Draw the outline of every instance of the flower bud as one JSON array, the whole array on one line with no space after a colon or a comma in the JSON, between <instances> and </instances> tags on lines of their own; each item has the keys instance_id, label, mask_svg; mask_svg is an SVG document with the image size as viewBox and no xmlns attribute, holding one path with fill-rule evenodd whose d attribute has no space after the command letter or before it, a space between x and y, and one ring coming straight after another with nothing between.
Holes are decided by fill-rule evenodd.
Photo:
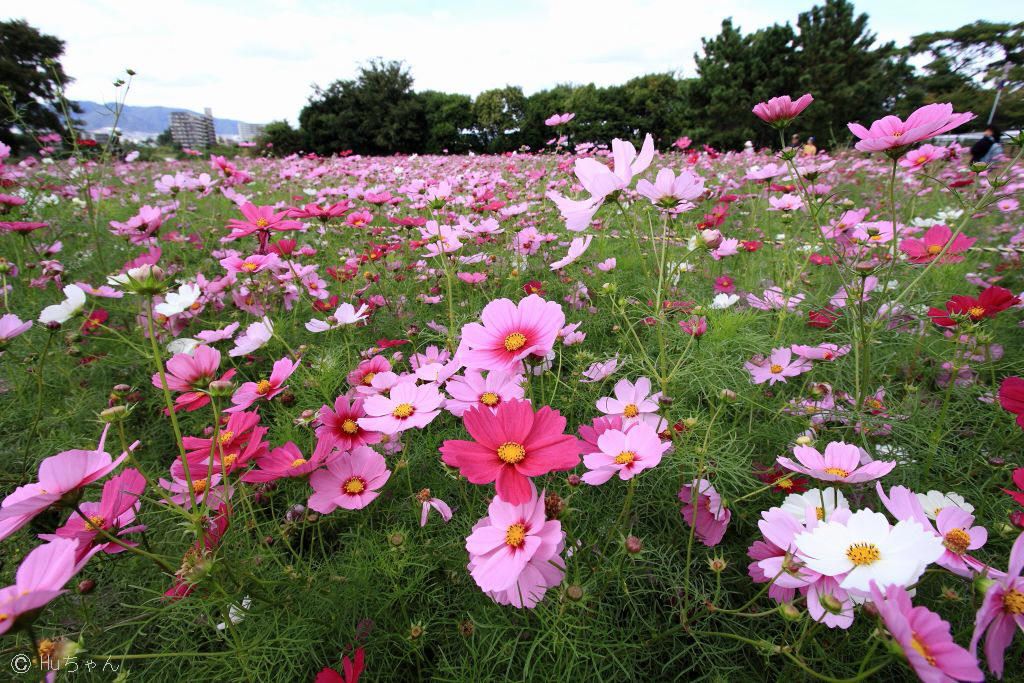
<instances>
[{"instance_id":1,"label":"flower bud","mask_svg":"<svg viewBox=\"0 0 1024 683\"><path fill-rule=\"evenodd\" d=\"M806 435L800 435L796 440L796 444L802 446L808 446L813 444L813 440L810 436Z\"/></svg>"},{"instance_id":2,"label":"flower bud","mask_svg":"<svg viewBox=\"0 0 1024 683\"><path fill-rule=\"evenodd\" d=\"M126 419L128 415L128 411L126 406L120 405L107 408L99 413L99 417L101 421L108 424L122 421Z\"/></svg>"},{"instance_id":3,"label":"flower bud","mask_svg":"<svg viewBox=\"0 0 1024 683\"><path fill-rule=\"evenodd\" d=\"M713 557L708 559L708 565L712 572L720 574L728 567L728 563L723 557Z\"/></svg>"},{"instance_id":4,"label":"flower bud","mask_svg":"<svg viewBox=\"0 0 1024 683\"><path fill-rule=\"evenodd\" d=\"M404 544L405 540L405 536L400 532L396 532L389 535L388 540L389 544L394 547L400 547Z\"/></svg>"},{"instance_id":5,"label":"flower bud","mask_svg":"<svg viewBox=\"0 0 1024 683\"><path fill-rule=\"evenodd\" d=\"M831 614L838 615L842 613L843 606L841 601L831 594L825 593L821 593L818 598L822 607Z\"/></svg>"},{"instance_id":6,"label":"flower bud","mask_svg":"<svg viewBox=\"0 0 1024 683\"><path fill-rule=\"evenodd\" d=\"M208 387L208 391L211 396L220 398L229 397L233 395L235 388L235 383L229 380L217 380L210 382Z\"/></svg>"},{"instance_id":7,"label":"flower bud","mask_svg":"<svg viewBox=\"0 0 1024 683\"><path fill-rule=\"evenodd\" d=\"M86 579L79 582L77 586L77 592L82 595L86 595L91 593L95 589L96 583L93 579Z\"/></svg>"},{"instance_id":8,"label":"flower bud","mask_svg":"<svg viewBox=\"0 0 1024 683\"><path fill-rule=\"evenodd\" d=\"M795 622L800 620L803 616L803 612L792 604L784 602L779 605L778 609L780 616L789 621Z\"/></svg>"},{"instance_id":9,"label":"flower bud","mask_svg":"<svg viewBox=\"0 0 1024 683\"><path fill-rule=\"evenodd\" d=\"M630 534L625 541L625 547L627 552L631 554L637 554L641 552L643 548L642 540L636 536Z\"/></svg>"},{"instance_id":10,"label":"flower bud","mask_svg":"<svg viewBox=\"0 0 1024 683\"><path fill-rule=\"evenodd\" d=\"M566 595L569 599L573 601L577 601L581 600L584 594L583 588L577 584L574 584L569 586L566 590Z\"/></svg>"}]
</instances>

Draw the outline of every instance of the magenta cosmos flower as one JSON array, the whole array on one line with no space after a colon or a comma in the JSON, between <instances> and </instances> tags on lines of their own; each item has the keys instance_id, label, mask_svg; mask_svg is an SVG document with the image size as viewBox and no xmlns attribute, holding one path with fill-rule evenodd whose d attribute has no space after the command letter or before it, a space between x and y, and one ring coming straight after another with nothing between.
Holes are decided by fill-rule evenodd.
<instances>
[{"instance_id":1,"label":"magenta cosmos flower","mask_svg":"<svg viewBox=\"0 0 1024 683\"><path fill-rule=\"evenodd\" d=\"M248 202L239 207L244 219L229 219L227 227L232 229L227 239L235 239L249 235L256 232L266 235L272 230L277 231L285 231L302 229L303 225L299 221L288 220L289 210L276 212L272 206L257 206Z\"/></svg>"},{"instance_id":2,"label":"magenta cosmos flower","mask_svg":"<svg viewBox=\"0 0 1024 683\"><path fill-rule=\"evenodd\" d=\"M721 497L712 484L703 478L682 487L677 495L683 503L681 513L686 523L692 527L695 535L705 546L712 547L721 542L731 519L731 511L724 505Z\"/></svg>"},{"instance_id":3,"label":"magenta cosmos flower","mask_svg":"<svg viewBox=\"0 0 1024 683\"><path fill-rule=\"evenodd\" d=\"M290 441L256 458L257 468L246 472L241 479L248 483L263 483L285 478L303 477L313 472L342 454L332 445L320 439L311 457L307 460L296 445Z\"/></svg>"},{"instance_id":4,"label":"magenta cosmos flower","mask_svg":"<svg viewBox=\"0 0 1024 683\"><path fill-rule=\"evenodd\" d=\"M905 122L896 116L890 115L874 121L868 129L857 123L849 123L848 128L859 140L854 147L858 150L864 152L891 151L900 153L910 145L926 140L955 128L975 118L973 113L954 113L952 105L948 103L933 103L922 107L910 114Z\"/></svg>"},{"instance_id":5,"label":"magenta cosmos flower","mask_svg":"<svg viewBox=\"0 0 1024 683\"><path fill-rule=\"evenodd\" d=\"M115 459L103 450L107 431L105 427L96 450L69 450L47 458L40 463L37 482L18 487L0 503L0 540L6 538L26 524L36 516L66 496L77 498L79 489L102 478L112 471L128 456L125 452Z\"/></svg>"},{"instance_id":6,"label":"magenta cosmos flower","mask_svg":"<svg viewBox=\"0 0 1024 683\"><path fill-rule=\"evenodd\" d=\"M66 523L52 534L39 535L44 540L63 538L78 541L78 559L83 558L95 544L97 548L109 554L123 552L123 546L102 539L100 543L96 541L101 529L119 537L145 530L145 526L133 526L139 507L139 498L145 489L146 483L140 472L135 469L127 469L104 483L100 502L82 502L79 507L85 518L79 515L77 511L72 512Z\"/></svg>"},{"instance_id":7,"label":"magenta cosmos flower","mask_svg":"<svg viewBox=\"0 0 1024 683\"><path fill-rule=\"evenodd\" d=\"M785 127L813 102L813 97L809 93L803 95L794 101L788 95L771 98L766 102L761 102L753 107L752 112L759 118L765 122L776 127Z\"/></svg>"},{"instance_id":8,"label":"magenta cosmos flower","mask_svg":"<svg viewBox=\"0 0 1024 683\"><path fill-rule=\"evenodd\" d=\"M787 469L805 474L822 481L832 481L852 484L865 482L877 479L889 473L897 464L893 461L882 461L876 460L861 466L861 450L855 445L839 442L832 442L826 445L824 455L812 446L796 446L792 451L799 462L795 462L789 458L781 456L777 458L778 464Z\"/></svg>"},{"instance_id":9,"label":"magenta cosmos flower","mask_svg":"<svg viewBox=\"0 0 1024 683\"><path fill-rule=\"evenodd\" d=\"M605 431L597 439L598 451L584 455L584 463L590 471L582 476L583 481L592 485L603 484L616 474L623 480L628 480L644 470L652 468L659 464L663 455L671 446L670 442L663 443L654 427L644 423L638 423L624 431L614 429Z\"/></svg>"},{"instance_id":10,"label":"magenta cosmos flower","mask_svg":"<svg viewBox=\"0 0 1024 683\"><path fill-rule=\"evenodd\" d=\"M381 433L366 430L358 424L358 420L366 416L363 406L364 398L351 398L346 395L340 395L335 400L333 410L327 405L323 405L318 414L319 425L316 430L318 442L326 443L344 451L349 451L358 446L378 443L381 439Z\"/></svg>"},{"instance_id":11,"label":"magenta cosmos flower","mask_svg":"<svg viewBox=\"0 0 1024 683\"><path fill-rule=\"evenodd\" d=\"M950 631L950 625L937 614L922 606L914 607L906 588L890 583L883 595L877 584L872 581L871 588L872 599L886 628L900 647L909 664L921 680L938 683L946 681L983 681L984 675L977 664L976 657L955 642Z\"/></svg>"},{"instance_id":12,"label":"magenta cosmos flower","mask_svg":"<svg viewBox=\"0 0 1024 683\"><path fill-rule=\"evenodd\" d=\"M309 499L307 507L323 514L328 514L338 508L353 510L364 508L379 495L378 491L389 479L391 472L387 468L383 456L367 446L358 446L349 454L330 460L325 470L318 470L311 475L310 482L314 492Z\"/></svg>"},{"instance_id":13,"label":"magenta cosmos flower","mask_svg":"<svg viewBox=\"0 0 1024 683\"><path fill-rule=\"evenodd\" d=\"M34 549L22 561L17 570L14 584L0 590L0 636L23 622L31 622L36 612L64 592L63 587L85 564L95 549L80 560L76 558L78 544L75 540L60 538Z\"/></svg>"},{"instance_id":14,"label":"magenta cosmos flower","mask_svg":"<svg viewBox=\"0 0 1024 683\"><path fill-rule=\"evenodd\" d=\"M1024 534L1020 534L1011 549L1008 568L1006 574L989 583L981 606L976 615L975 628L970 645L971 652L976 653L981 636L986 636L984 646L988 669L998 678L1002 678L1005 651L1012 642L1015 631L1019 630L1024 631L1024 579L1020 576L1024 568Z\"/></svg>"},{"instance_id":15,"label":"magenta cosmos flower","mask_svg":"<svg viewBox=\"0 0 1024 683\"><path fill-rule=\"evenodd\" d=\"M910 263L917 264L927 264L939 258L939 254L946 248L946 252L941 257L940 263L955 263L963 261L963 255L977 240L960 234L954 239L950 228L944 225L934 225L926 231L921 238L906 238L899 243L899 249L906 254Z\"/></svg>"},{"instance_id":16,"label":"magenta cosmos flower","mask_svg":"<svg viewBox=\"0 0 1024 683\"><path fill-rule=\"evenodd\" d=\"M561 307L557 302L547 301L532 293L517 304L508 299L499 299L486 304L481 315L481 323L469 323L462 328L462 336L466 349L463 356L463 363L468 367L515 373L520 367L521 361L532 354L542 358L553 349L559 330L565 325L565 317Z\"/></svg>"},{"instance_id":17,"label":"magenta cosmos flower","mask_svg":"<svg viewBox=\"0 0 1024 683\"><path fill-rule=\"evenodd\" d=\"M206 345L200 345L195 348L191 354L181 353L174 355L166 364L165 378L169 391L180 393L175 400L175 411L182 410L193 411L203 407L210 403L210 398L205 390L215 378L221 362L221 355L219 351ZM236 372L233 367L220 376L220 381L230 380ZM162 388L160 374L155 372L152 376L153 387Z\"/></svg>"},{"instance_id":18,"label":"magenta cosmos flower","mask_svg":"<svg viewBox=\"0 0 1024 683\"><path fill-rule=\"evenodd\" d=\"M475 441L446 440L440 449L445 464L458 470L473 484L486 484L494 482L498 496L512 505L524 503L531 497L531 478L555 471L569 470L578 465L580 448L576 438L565 434L566 420L557 411L545 406L534 412L528 401L512 400L498 405L497 410L475 407L466 411L463 417L465 428Z\"/></svg>"},{"instance_id":19,"label":"magenta cosmos flower","mask_svg":"<svg viewBox=\"0 0 1024 683\"><path fill-rule=\"evenodd\" d=\"M223 412L229 413L242 412L258 401L269 401L284 391L284 384L299 366L300 361L292 361L287 358L281 358L274 363L269 379L262 379L257 382L247 382L241 385L235 392L231 400L234 405Z\"/></svg>"},{"instance_id":20,"label":"magenta cosmos flower","mask_svg":"<svg viewBox=\"0 0 1024 683\"><path fill-rule=\"evenodd\" d=\"M451 398L446 401L445 408L455 416L462 417L467 410L474 407L485 407L495 410L503 402L524 397L523 376L499 371L489 371L485 377L481 370L468 370L461 376L454 376L446 383L445 388Z\"/></svg>"},{"instance_id":21,"label":"magenta cosmos flower","mask_svg":"<svg viewBox=\"0 0 1024 683\"><path fill-rule=\"evenodd\" d=\"M357 418L357 425L366 430L391 435L413 428L422 428L429 424L439 413L444 400L434 383L418 385L412 379L399 382L392 387L388 395L372 395L364 399L363 406L367 417Z\"/></svg>"},{"instance_id":22,"label":"magenta cosmos flower","mask_svg":"<svg viewBox=\"0 0 1024 683\"><path fill-rule=\"evenodd\" d=\"M798 356L794 356L790 348L782 347L773 349L769 357L761 360L753 359L747 362L744 367L751 373L753 384L761 384L767 382L772 385L779 381L786 382L786 378L800 375L812 369L812 363L808 359Z\"/></svg>"},{"instance_id":23,"label":"magenta cosmos flower","mask_svg":"<svg viewBox=\"0 0 1024 683\"><path fill-rule=\"evenodd\" d=\"M563 537L560 522L556 520L546 520L544 494L539 495L531 483L527 483L527 497L521 503L513 504L496 497L490 503L487 517L480 521L466 540L466 548L469 554L471 576L481 589L488 592L501 592L514 588L530 565L539 565L555 558Z\"/></svg>"}]
</instances>

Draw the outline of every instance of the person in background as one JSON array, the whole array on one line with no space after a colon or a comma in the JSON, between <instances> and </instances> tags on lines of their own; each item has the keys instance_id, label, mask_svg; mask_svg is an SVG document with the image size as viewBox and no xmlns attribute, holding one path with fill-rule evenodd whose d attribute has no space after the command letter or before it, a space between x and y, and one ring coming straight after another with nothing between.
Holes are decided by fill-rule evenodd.
<instances>
[{"instance_id":1,"label":"person in background","mask_svg":"<svg viewBox=\"0 0 1024 683\"><path fill-rule=\"evenodd\" d=\"M970 149L972 163L987 163L1002 152L1002 147L998 142L1000 135L1000 131L995 126L989 125L985 130L983 136Z\"/></svg>"},{"instance_id":2,"label":"person in background","mask_svg":"<svg viewBox=\"0 0 1024 683\"><path fill-rule=\"evenodd\" d=\"M817 148L815 144L815 139L813 136L808 138L807 143L803 147L802 155L807 157L811 157L815 156L817 152Z\"/></svg>"},{"instance_id":3,"label":"person in background","mask_svg":"<svg viewBox=\"0 0 1024 683\"><path fill-rule=\"evenodd\" d=\"M798 134L795 133L791 135L790 142L790 147L795 148L799 147L800 143L800 138Z\"/></svg>"},{"instance_id":4,"label":"person in background","mask_svg":"<svg viewBox=\"0 0 1024 683\"><path fill-rule=\"evenodd\" d=\"M755 153L754 147L752 141L748 140L744 143L743 154L749 156Z\"/></svg>"}]
</instances>

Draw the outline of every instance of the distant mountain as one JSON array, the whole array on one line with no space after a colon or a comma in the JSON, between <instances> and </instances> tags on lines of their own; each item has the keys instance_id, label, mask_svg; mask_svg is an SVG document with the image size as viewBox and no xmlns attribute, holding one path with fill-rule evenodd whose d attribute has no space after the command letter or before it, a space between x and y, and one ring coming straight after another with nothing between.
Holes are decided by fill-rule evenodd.
<instances>
[{"instance_id":1,"label":"distant mountain","mask_svg":"<svg viewBox=\"0 0 1024 683\"><path fill-rule=\"evenodd\" d=\"M130 137L149 136L156 136L169 127L171 112L191 110L158 106L140 106L124 105L118 123L118 128ZM83 114L75 116L83 122L84 129L90 132L105 131L113 126L114 119L112 111L113 103L104 104L87 101L76 102L83 110ZM239 120L214 117L216 135L222 136L237 136Z\"/></svg>"}]
</instances>

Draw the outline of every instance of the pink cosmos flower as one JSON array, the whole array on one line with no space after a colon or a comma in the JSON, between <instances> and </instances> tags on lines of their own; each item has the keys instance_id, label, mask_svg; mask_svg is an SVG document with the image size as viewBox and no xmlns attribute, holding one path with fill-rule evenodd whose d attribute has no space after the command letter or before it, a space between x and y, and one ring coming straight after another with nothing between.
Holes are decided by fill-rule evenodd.
<instances>
[{"instance_id":1,"label":"pink cosmos flower","mask_svg":"<svg viewBox=\"0 0 1024 683\"><path fill-rule=\"evenodd\" d=\"M467 367L514 372L521 368L520 363L531 354L542 357L552 350L559 331L565 324L565 316L559 303L545 300L532 293L517 304L508 299L498 299L486 304L481 315L481 323L469 323L462 328L462 338L466 348L462 361Z\"/></svg>"},{"instance_id":2,"label":"pink cosmos flower","mask_svg":"<svg viewBox=\"0 0 1024 683\"><path fill-rule=\"evenodd\" d=\"M909 664L922 681L939 683L947 681L983 681L984 675L978 666L976 657L955 642L952 637L949 624L937 614L922 606L914 607L907 589L891 583L883 594L876 582L871 582L871 597L886 628L900 647Z\"/></svg>"},{"instance_id":3,"label":"pink cosmos flower","mask_svg":"<svg viewBox=\"0 0 1024 683\"><path fill-rule=\"evenodd\" d=\"M801 357L811 360L818 360L833 361L848 354L851 349L851 345L845 345L841 347L835 344L827 343L823 343L816 346L797 345L795 344L790 347L791 351Z\"/></svg>"},{"instance_id":4,"label":"pink cosmos flower","mask_svg":"<svg viewBox=\"0 0 1024 683\"><path fill-rule=\"evenodd\" d=\"M271 253L267 254L259 254L248 256L244 258L237 256L232 256L221 259L219 262L229 273L241 274L245 275L252 274L276 267L281 264L281 258L276 254Z\"/></svg>"},{"instance_id":5,"label":"pink cosmos flower","mask_svg":"<svg viewBox=\"0 0 1024 683\"><path fill-rule=\"evenodd\" d=\"M261 483L274 481L284 478L302 477L310 474L342 454L331 445L321 439L308 461L302 454L298 447L290 441L279 447L269 451L256 459L257 468L244 473L241 480L248 483Z\"/></svg>"},{"instance_id":6,"label":"pink cosmos flower","mask_svg":"<svg viewBox=\"0 0 1024 683\"><path fill-rule=\"evenodd\" d=\"M661 397L661 392L651 394L651 382L649 378L639 377L635 384L624 378L618 381L613 388L614 397L604 397L597 399L596 408L607 415L616 415L622 417L624 424L633 424L639 422L645 422L657 428L662 420L657 413L659 406L658 402Z\"/></svg>"},{"instance_id":7,"label":"pink cosmos flower","mask_svg":"<svg viewBox=\"0 0 1024 683\"><path fill-rule=\"evenodd\" d=\"M235 346L229 352L229 356L236 357L250 354L264 346L273 337L273 325L268 317L264 317L261 321L254 322L248 326L243 334L235 339Z\"/></svg>"},{"instance_id":8,"label":"pink cosmos flower","mask_svg":"<svg viewBox=\"0 0 1024 683\"><path fill-rule=\"evenodd\" d=\"M32 327L32 321L23 322L15 314L5 314L0 319L0 347L12 339L22 334Z\"/></svg>"},{"instance_id":9,"label":"pink cosmos flower","mask_svg":"<svg viewBox=\"0 0 1024 683\"><path fill-rule=\"evenodd\" d=\"M773 349L768 359L753 359L745 363L744 367L751 373L753 384L761 384L767 381L771 386L780 381L786 382L786 378L800 375L812 368L811 362L805 358L795 356L789 348L782 347Z\"/></svg>"},{"instance_id":10,"label":"pink cosmos flower","mask_svg":"<svg viewBox=\"0 0 1024 683\"><path fill-rule=\"evenodd\" d=\"M240 325L237 321L216 330L207 330L201 331L196 334L196 338L208 344L226 340L231 338Z\"/></svg>"},{"instance_id":11,"label":"pink cosmos flower","mask_svg":"<svg viewBox=\"0 0 1024 683\"><path fill-rule=\"evenodd\" d=\"M544 121L545 125L551 127L562 125L569 122L575 118L575 113L565 113L559 114L555 113Z\"/></svg>"},{"instance_id":12,"label":"pink cosmos flower","mask_svg":"<svg viewBox=\"0 0 1024 683\"><path fill-rule=\"evenodd\" d=\"M855 146L857 150L865 152L888 151L899 153L912 144L926 140L955 128L975 118L973 113L954 113L952 105L948 103L933 103L922 107L910 114L905 122L893 115L886 116L872 123L868 130L858 123L849 123L848 128L859 140Z\"/></svg>"},{"instance_id":13,"label":"pink cosmos flower","mask_svg":"<svg viewBox=\"0 0 1024 683\"><path fill-rule=\"evenodd\" d=\"M323 405L319 411L316 432L318 442L330 445L342 451L349 451L358 446L378 443L381 439L380 432L370 431L359 425L359 419L367 416L363 406L364 398L351 398L347 395L340 395L335 400L333 410L327 405Z\"/></svg>"},{"instance_id":14,"label":"pink cosmos flower","mask_svg":"<svg viewBox=\"0 0 1024 683\"><path fill-rule=\"evenodd\" d=\"M616 257L610 257L596 264L597 269L603 272L609 272L615 269L617 262Z\"/></svg>"},{"instance_id":15,"label":"pink cosmos flower","mask_svg":"<svg viewBox=\"0 0 1024 683\"><path fill-rule=\"evenodd\" d=\"M77 558L77 542L70 539L58 538L31 551L21 562L16 572L14 584L0 590L0 635L8 632L18 623L32 621L36 612L64 592L63 587L84 565L92 553L81 560Z\"/></svg>"},{"instance_id":16,"label":"pink cosmos flower","mask_svg":"<svg viewBox=\"0 0 1024 683\"><path fill-rule=\"evenodd\" d=\"M824 455L812 446L795 446L793 452L798 462L783 456L777 457L777 463L784 468L807 475L822 481L833 481L851 484L871 481L884 476L895 468L897 462L875 460L861 466L861 450L855 445L839 442L831 442L826 445Z\"/></svg>"},{"instance_id":17,"label":"pink cosmos flower","mask_svg":"<svg viewBox=\"0 0 1024 683\"><path fill-rule=\"evenodd\" d=\"M379 495L378 491L388 480L391 474L387 468L383 456L367 446L358 446L349 455L335 458L328 463L326 470L318 470L311 475L309 481L314 492L309 499L307 507L323 514L329 514L339 507L350 510L363 509Z\"/></svg>"},{"instance_id":18,"label":"pink cosmos flower","mask_svg":"<svg viewBox=\"0 0 1024 683\"><path fill-rule=\"evenodd\" d=\"M804 205L803 201L798 195L787 193L778 197L772 196L768 197L769 211L780 211L784 212L797 211L803 209Z\"/></svg>"},{"instance_id":19,"label":"pink cosmos flower","mask_svg":"<svg viewBox=\"0 0 1024 683\"><path fill-rule=\"evenodd\" d=\"M618 358L615 357L604 361L597 361L593 363L581 373L583 377L580 381L583 383L593 383L601 381L609 377L614 374L618 366Z\"/></svg>"},{"instance_id":20,"label":"pink cosmos flower","mask_svg":"<svg viewBox=\"0 0 1024 683\"><path fill-rule=\"evenodd\" d=\"M503 402L524 397L525 391L522 385L523 376L510 374L500 371L489 371L485 377L481 370L466 370L464 375L452 377L445 385L445 389L451 398L445 401L445 408L455 416L462 417L467 410L474 407L486 407L493 411Z\"/></svg>"},{"instance_id":21,"label":"pink cosmos flower","mask_svg":"<svg viewBox=\"0 0 1024 683\"><path fill-rule=\"evenodd\" d=\"M303 225L298 221L288 219L289 210L276 212L272 206L256 206L250 202L246 202L238 208L243 215L244 219L229 219L227 227L232 229L227 239L235 239L255 233L260 233L261 244L265 244L269 231L286 231L302 229Z\"/></svg>"},{"instance_id":22,"label":"pink cosmos flower","mask_svg":"<svg viewBox=\"0 0 1024 683\"><path fill-rule=\"evenodd\" d=\"M539 494L530 482L524 501L511 503L496 497L490 503L487 516L476 525L466 541L466 548L470 557L469 570L474 580L481 589L488 593L506 592L520 584L523 575L531 565L535 571L539 566L557 558L564 535L559 521L545 519L544 493ZM525 598L533 591L522 590Z\"/></svg>"},{"instance_id":23,"label":"pink cosmos flower","mask_svg":"<svg viewBox=\"0 0 1024 683\"><path fill-rule=\"evenodd\" d=\"M594 418L591 425L582 424L578 427L580 452L585 455L600 452L598 442L601 435L608 431L628 431L639 422L626 425L620 416L613 415L604 417Z\"/></svg>"},{"instance_id":24,"label":"pink cosmos flower","mask_svg":"<svg viewBox=\"0 0 1024 683\"><path fill-rule=\"evenodd\" d=\"M575 437L564 434L567 420L557 411L545 406L534 412L529 402L515 399L498 404L496 411L479 407L470 408L463 414L464 426L475 441L446 440L439 450L446 465L457 469L473 484L486 484L494 482L498 496L508 503L519 504L529 500L532 488L530 478L554 471L569 470L579 464L580 447Z\"/></svg>"},{"instance_id":25,"label":"pink cosmos flower","mask_svg":"<svg viewBox=\"0 0 1024 683\"><path fill-rule=\"evenodd\" d=\"M246 382L237 389L231 399L234 405L223 412L228 413L244 412L258 400L269 401L284 391L284 384L297 368L301 361L292 361L286 357L278 360L274 364L269 379L262 379L257 382Z\"/></svg>"},{"instance_id":26,"label":"pink cosmos flower","mask_svg":"<svg viewBox=\"0 0 1024 683\"><path fill-rule=\"evenodd\" d=\"M696 536L705 546L712 547L721 542L731 519L731 511L723 505L722 499L712 484L705 479L700 479L682 487L677 495L683 503L681 513L687 524L692 527Z\"/></svg>"},{"instance_id":27,"label":"pink cosmos flower","mask_svg":"<svg viewBox=\"0 0 1024 683\"><path fill-rule=\"evenodd\" d=\"M550 264L550 271L558 270L574 262L582 256L589 247L593 239L593 235L585 235L585 236L572 239L567 252L566 256Z\"/></svg>"},{"instance_id":28,"label":"pink cosmos flower","mask_svg":"<svg viewBox=\"0 0 1024 683\"><path fill-rule=\"evenodd\" d=\"M763 121L775 127L785 127L813 102L813 97L809 93L803 95L794 101L788 95L771 98L766 102L761 102L754 106L752 112Z\"/></svg>"},{"instance_id":29,"label":"pink cosmos flower","mask_svg":"<svg viewBox=\"0 0 1024 683\"><path fill-rule=\"evenodd\" d=\"M604 431L597 439L598 450L584 455L584 463L589 471L582 476L583 481L592 485L603 484L616 474L623 480L628 480L644 470L655 467L661 460L663 455L671 446L671 442L662 442L654 427L645 423L639 423L624 431L613 429Z\"/></svg>"},{"instance_id":30,"label":"pink cosmos flower","mask_svg":"<svg viewBox=\"0 0 1024 683\"><path fill-rule=\"evenodd\" d=\"M391 371L391 363L383 356L377 355L365 360L361 361L355 369L347 375L347 382L353 387L370 387L376 375L380 373Z\"/></svg>"},{"instance_id":31,"label":"pink cosmos flower","mask_svg":"<svg viewBox=\"0 0 1024 683\"><path fill-rule=\"evenodd\" d=\"M932 161L945 159L949 157L950 152L949 148L924 144L917 148L906 153L899 161L899 165L903 168L912 173L919 170Z\"/></svg>"},{"instance_id":32,"label":"pink cosmos flower","mask_svg":"<svg viewBox=\"0 0 1024 683\"><path fill-rule=\"evenodd\" d=\"M927 264L937 259L945 247L946 251L939 263L955 263L963 261L963 255L977 240L959 233L950 243L952 236L952 230L945 225L937 224L928 229L921 238L906 238L899 242L899 249L908 256L908 262L916 264Z\"/></svg>"},{"instance_id":33,"label":"pink cosmos flower","mask_svg":"<svg viewBox=\"0 0 1024 683\"><path fill-rule=\"evenodd\" d=\"M140 507L139 498L145 489L145 480L138 470L129 468L105 482L99 502L81 502L79 508L86 518L73 511L67 521L52 534L39 535L42 540L53 540L60 538L75 540L78 544L77 556L80 560L94 548L110 554L121 553L125 548L98 535L100 528L118 537L145 530L145 526L132 526Z\"/></svg>"},{"instance_id":34,"label":"pink cosmos flower","mask_svg":"<svg viewBox=\"0 0 1024 683\"><path fill-rule=\"evenodd\" d=\"M205 390L215 378L221 362L221 355L219 351L206 345L198 345L191 354L180 353L173 356L166 364L165 377L169 391L180 392L175 401L175 411L182 410L193 411L210 404L210 398ZM163 386L159 373L154 373L151 378L153 386L159 388ZM236 372L233 367L221 375L220 381L230 380Z\"/></svg>"},{"instance_id":35,"label":"pink cosmos flower","mask_svg":"<svg viewBox=\"0 0 1024 683\"><path fill-rule=\"evenodd\" d=\"M157 483L170 494L169 500L187 509L191 509L193 496L197 506L205 503L208 508L215 509L226 503L231 497L233 490L227 483L221 484L222 476L217 469L213 468L213 474L208 478L201 476L196 472L191 481L191 489L187 479L173 475L171 480L160 478ZM201 474L206 473L205 468Z\"/></svg>"},{"instance_id":36,"label":"pink cosmos flower","mask_svg":"<svg viewBox=\"0 0 1024 683\"><path fill-rule=\"evenodd\" d=\"M636 189L638 194L647 198L658 208L673 214L682 212L693 208L693 202L704 194L704 179L688 170L682 170L677 177L671 169L665 168L659 171L653 184L645 179L638 180Z\"/></svg>"},{"instance_id":37,"label":"pink cosmos flower","mask_svg":"<svg viewBox=\"0 0 1024 683\"><path fill-rule=\"evenodd\" d=\"M773 286L763 291L763 298L758 297L752 293L747 293L746 298L747 302L750 306L759 310L783 310L794 311L806 297L802 294L796 294L789 296L784 293L781 287Z\"/></svg>"},{"instance_id":38,"label":"pink cosmos flower","mask_svg":"<svg viewBox=\"0 0 1024 683\"><path fill-rule=\"evenodd\" d=\"M0 540L8 537L42 512L65 497L76 499L81 488L102 478L112 471L128 456L124 452L116 459L104 450L105 440L110 425L106 426L95 450L72 449L46 458L39 464L38 481L17 488L0 503Z\"/></svg>"},{"instance_id":39,"label":"pink cosmos flower","mask_svg":"<svg viewBox=\"0 0 1024 683\"><path fill-rule=\"evenodd\" d=\"M452 512L450 506L442 500L431 496L430 489L423 489L417 494L417 498L422 505L420 523L421 527L425 527L431 509L436 510L446 524L452 517Z\"/></svg>"},{"instance_id":40,"label":"pink cosmos flower","mask_svg":"<svg viewBox=\"0 0 1024 683\"><path fill-rule=\"evenodd\" d=\"M418 385L412 380L398 382L392 387L388 395L370 395L364 400L363 407L367 416L358 418L357 424L364 429L390 435L413 428L422 428L431 423L440 411L444 400L434 383Z\"/></svg>"},{"instance_id":41,"label":"pink cosmos flower","mask_svg":"<svg viewBox=\"0 0 1024 683\"><path fill-rule=\"evenodd\" d=\"M679 321L679 325L683 332L696 338L700 338L707 332L708 326L706 317L702 316L692 316L687 319Z\"/></svg>"},{"instance_id":42,"label":"pink cosmos flower","mask_svg":"<svg viewBox=\"0 0 1024 683\"><path fill-rule=\"evenodd\" d=\"M1019 630L1024 631L1024 579L1021 575L1024 568L1024 533L1018 536L1011 549L1007 572L988 583L982 604L976 615L975 626L970 645L971 653L976 655L978 643L985 636L985 652L988 669L998 678L1002 678L1005 652L1012 642L1015 631Z\"/></svg>"}]
</instances>

